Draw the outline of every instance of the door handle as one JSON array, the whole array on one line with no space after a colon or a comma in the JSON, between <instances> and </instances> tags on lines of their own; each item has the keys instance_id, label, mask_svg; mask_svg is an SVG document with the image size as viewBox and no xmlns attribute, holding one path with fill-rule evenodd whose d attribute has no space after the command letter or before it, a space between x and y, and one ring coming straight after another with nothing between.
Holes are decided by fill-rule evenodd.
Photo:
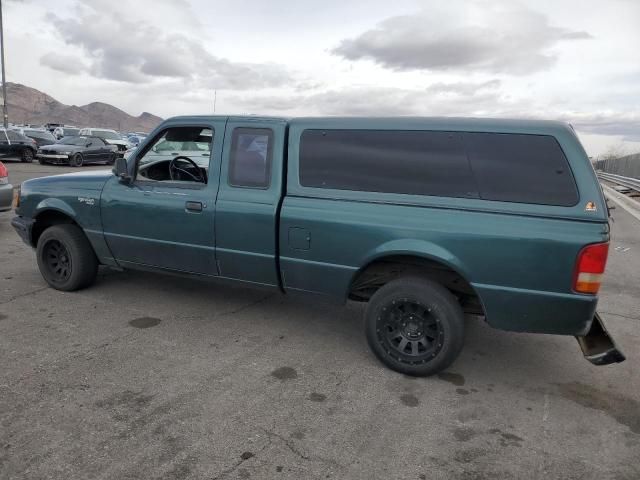
<instances>
[{"instance_id":1,"label":"door handle","mask_svg":"<svg viewBox=\"0 0 640 480\"><path fill-rule=\"evenodd\" d=\"M187 211L196 212L201 212L203 209L203 204L200 202L192 201L188 201L185 203L185 207Z\"/></svg>"}]
</instances>

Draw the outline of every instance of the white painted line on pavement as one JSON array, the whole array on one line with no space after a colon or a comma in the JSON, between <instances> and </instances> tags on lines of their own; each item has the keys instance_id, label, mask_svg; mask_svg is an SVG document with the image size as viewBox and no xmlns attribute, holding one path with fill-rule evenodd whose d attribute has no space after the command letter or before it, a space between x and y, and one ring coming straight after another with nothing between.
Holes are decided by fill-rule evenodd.
<instances>
[{"instance_id":1,"label":"white painted line on pavement","mask_svg":"<svg viewBox=\"0 0 640 480\"><path fill-rule=\"evenodd\" d=\"M620 194L610 187L603 184L602 186L606 193L608 198L609 198L638 220L640 221L640 203L637 206L632 203L639 203L634 201L630 200L624 195Z\"/></svg>"}]
</instances>

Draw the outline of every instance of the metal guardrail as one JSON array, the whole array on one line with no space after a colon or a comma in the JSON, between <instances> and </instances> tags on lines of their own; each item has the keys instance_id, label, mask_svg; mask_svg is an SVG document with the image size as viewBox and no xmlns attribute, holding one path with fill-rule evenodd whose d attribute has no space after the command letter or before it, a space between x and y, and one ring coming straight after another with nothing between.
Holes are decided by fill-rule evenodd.
<instances>
[{"instance_id":1,"label":"metal guardrail","mask_svg":"<svg viewBox=\"0 0 640 480\"><path fill-rule=\"evenodd\" d=\"M632 178L619 175L602 172L597 172L598 177L626 187L636 191L640 192L640 179Z\"/></svg>"}]
</instances>

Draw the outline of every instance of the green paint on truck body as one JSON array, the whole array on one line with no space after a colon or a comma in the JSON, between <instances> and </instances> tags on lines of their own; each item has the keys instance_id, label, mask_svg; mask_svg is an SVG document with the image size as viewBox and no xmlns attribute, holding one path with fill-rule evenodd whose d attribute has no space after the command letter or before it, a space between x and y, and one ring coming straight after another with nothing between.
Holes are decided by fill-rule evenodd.
<instances>
[{"instance_id":1,"label":"green paint on truck body","mask_svg":"<svg viewBox=\"0 0 640 480\"><path fill-rule=\"evenodd\" d=\"M506 330L576 335L587 333L595 313L597 297L572 292L576 256L585 245L609 241L608 209L591 164L571 127L559 122L512 120L437 118L297 118L197 116L170 118L149 135L138 151L168 127L202 125L214 130L208 183L201 185L168 184L161 182L122 182L109 171L56 176L24 181L18 215L35 221L46 212L55 211L68 216L84 229L101 263L112 266L180 272L205 277L219 277L271 287L286 292L310 292L346 302L354 280L367 266L390 257L418 258L436 262L458 273L476 292L489 325ZM305 130L330 130L335 129L509 133L553 136L568 160L580 200L573 206L544 205L459 198L316 188L301 186L299 171L300 137ZM270 129L273 133L271 179L267 188L236 188L228 182L232 130L244 127ZM201 202L205 206L200 214L184 211L184 200ZM135 153L129 162L130 174L135 175ZM595 204L594 212L584 209L587 202Z\"/></svg>"}]
</instances>

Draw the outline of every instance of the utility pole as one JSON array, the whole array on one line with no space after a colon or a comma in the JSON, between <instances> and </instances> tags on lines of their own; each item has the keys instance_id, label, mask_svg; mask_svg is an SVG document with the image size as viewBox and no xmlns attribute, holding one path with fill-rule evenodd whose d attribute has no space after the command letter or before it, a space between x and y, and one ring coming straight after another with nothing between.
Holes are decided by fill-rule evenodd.
<instances>
[{"instance_id":1,"label":"utility pole","mask_svg":"<svg viewBox=\"0 0 640 480\"><path fill-rule=\"evenodd\" d=\"M214 89L213 109L213 111L214 115L216 111L216 110L217 92L218 91Z\"/></svg>"},{"instance_id":2,"label":"utility pole","mask_svg":"<svg viewBox=\"0 0 640 480\"><path fill-rule=\"evenodd\" d=\"M5 67L4 45L5 46L3 31L2 4L2 0L0 0L0 53L2 65L1 73L2 73L3 109L3 123L5 128L9 127L8 126L7 98L6 88Z\"/></svg>"}]
</instances>

